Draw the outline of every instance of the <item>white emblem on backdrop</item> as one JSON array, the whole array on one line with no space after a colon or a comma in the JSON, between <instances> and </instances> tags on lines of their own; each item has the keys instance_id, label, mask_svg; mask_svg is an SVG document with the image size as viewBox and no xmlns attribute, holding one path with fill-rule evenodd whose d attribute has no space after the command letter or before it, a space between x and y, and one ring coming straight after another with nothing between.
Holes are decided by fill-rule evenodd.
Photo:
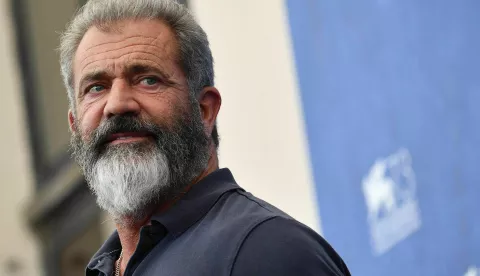
<instances>
[{"instance_id":1,"label":"white emblem on backdrop","mask_svg":"<svg viewBox=\"0 0 480 276\"><path fill-rule=\"evenodd\" d=\"M470 267L469 267L467 271L464 275L465 276L480 276L480 269L476 268L478 267L472 266Z\"/></svg>"},{"instance_id":2,"label":"white emblem on backdrop","mask_svg":"<svg viewBox=\"0 0 480 276\"><path fill-rule=\"evenodd\" d=\"M397 244L418 230L421 225L421 219L416 192L416 183L415 174L412 167L412 160L411 155L407 149L400 149L395 153L385 158L381 158L376 160L368 173L363 179L362 184L362 188L368 212L368 221L370 228L371 244L375 255L381 255L385 253Z\"/></svg>"}]
</instances>

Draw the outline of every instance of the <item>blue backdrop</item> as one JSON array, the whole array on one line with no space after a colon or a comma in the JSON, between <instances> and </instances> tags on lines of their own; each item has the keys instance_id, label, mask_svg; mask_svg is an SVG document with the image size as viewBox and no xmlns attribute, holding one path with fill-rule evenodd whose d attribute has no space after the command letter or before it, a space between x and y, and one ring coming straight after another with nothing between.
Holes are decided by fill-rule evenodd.
<instances>
[{"instance_id":1,"label":"blue backdrop","mask_svg":"<svg viewBox=\"0 0 480 276\"><path fill-rule=\"evenodd\" d=\"M463 276L470 266L480 265L480 0L438 0L434 1L398 0L286 0L287 5L316 188L324 236L344 258L353 275L377 276L392 275L410 275Z\"/></svg>"}]
</instances>

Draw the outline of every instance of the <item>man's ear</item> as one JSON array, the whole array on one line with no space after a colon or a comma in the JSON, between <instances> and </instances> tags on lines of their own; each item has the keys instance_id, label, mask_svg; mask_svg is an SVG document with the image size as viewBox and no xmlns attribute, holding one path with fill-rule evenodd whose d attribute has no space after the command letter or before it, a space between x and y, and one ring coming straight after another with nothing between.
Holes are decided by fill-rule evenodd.
<instances>
[{"instance_id":1,"label":"man's ear","mask_svg":"<svg viewBox=\"0 0 480 276\"><path fill-rule=\"evenodd\" d=\"M208 133L208 135L211 135L215 124L218 113L220 109L222 100L219 91L214 87L205 87L202 91L198 99L200 107L202 119L206 130Z\"/></svg>"},{"instance_id":2,"label":"man's ear","mask_svg":"<svg viewBox=\"0 0 480 276\"><path fill-rule=\"evenodd\" d=\"M68 114L68 118L70 130L73 133L77 132L76 131L75 118L71 110L69 108Z\"/></svg>"}]
</instances>

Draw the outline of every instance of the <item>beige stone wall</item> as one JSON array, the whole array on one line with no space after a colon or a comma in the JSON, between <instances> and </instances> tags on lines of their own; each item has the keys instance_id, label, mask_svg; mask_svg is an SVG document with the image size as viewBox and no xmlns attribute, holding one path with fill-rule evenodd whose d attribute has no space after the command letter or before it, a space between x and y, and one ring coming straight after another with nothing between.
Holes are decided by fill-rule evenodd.
<instances>
[{"instance_id":1,"label":"beige stone wall","mask_svg":"<svg viewBox=\"0 0 480 276\"><path fill-rule=\"evenodd\" d=\"M0 196L0 216L1 220L0 243L0 276L8 276L32 276L41 275L39 264L39 254L35 239L27 227L23 209L27 200L34 191L32 172L30 165L29 146L26 128L26 118L23 106L21 79L16 62L16 53L14 47L14 40L9 11L8 0L0 0L0 81L1 85L0 94L0 117L2 121L0 140L0 177L1 181Z\"/></svg>"},{"instance_id":2,"label":"beige stone wall","mask_svg":"<svg viewBox=\"0 0 480 276\"><path fill-rule=\"evenodd\" d=\"M216 83L222 95L223 102L218 121L221 138L220 155L220 165L231 168L240 185L252 193L277 206L304 223L320 232L320 225L316 204L314 198L314 190L297 82L285 4L284 0L189 0L192 10L209 36L215 60Z\"/></svg>"}]
</instances>

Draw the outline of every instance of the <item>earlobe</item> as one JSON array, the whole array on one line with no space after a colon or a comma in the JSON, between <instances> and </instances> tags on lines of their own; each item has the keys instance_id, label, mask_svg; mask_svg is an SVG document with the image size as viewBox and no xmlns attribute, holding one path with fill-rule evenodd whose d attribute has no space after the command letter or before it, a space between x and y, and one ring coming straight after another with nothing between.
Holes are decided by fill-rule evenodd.
<instances>
[{"instance_id":1,"label":"earlobe","mask_svg":"<svg viewBox=\"0 0 480 276\"><path fill-rule=\"evenodd\" d=\"M73 133L77 132L76 131L75 118L71 110L69 110L68 113L68 119L70 131Z\"/></svg>"}]
</instances>

